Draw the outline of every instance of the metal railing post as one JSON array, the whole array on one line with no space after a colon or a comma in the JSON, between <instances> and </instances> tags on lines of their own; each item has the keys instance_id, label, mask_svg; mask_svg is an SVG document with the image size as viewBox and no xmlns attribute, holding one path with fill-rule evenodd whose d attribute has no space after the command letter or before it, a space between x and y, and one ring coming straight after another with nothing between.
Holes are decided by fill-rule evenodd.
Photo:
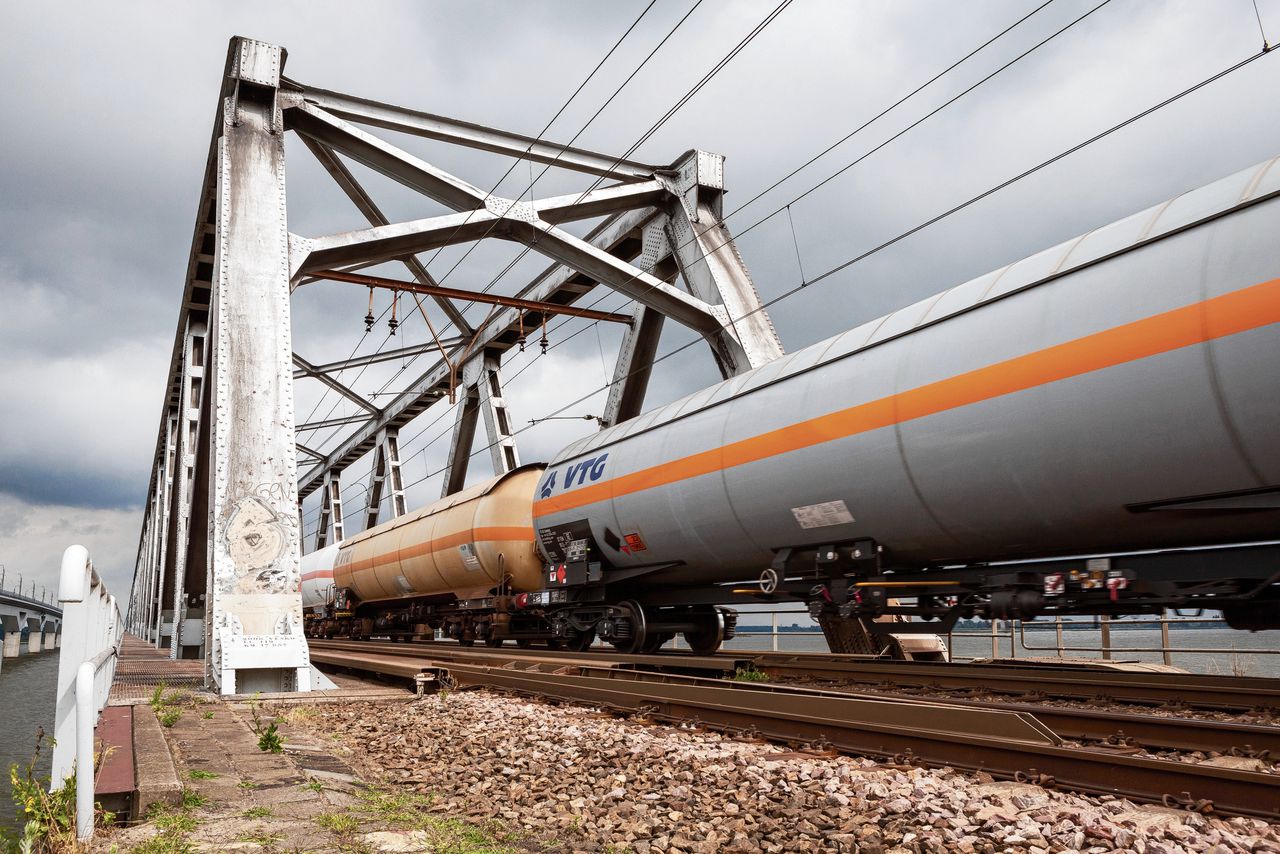
<instances>
[{"instance_id":1,"label":"metal railing post","mask_svg":"<svg viewBox=\"0 0 1280 854\"><path fill-rule=\"evenodd\" d=\"M1064 658L1064 647L1063 624L1061 615L1055 615L1056 646L1058 658Z\"/></svg>"},{"instance_id":2,"label":"metal railing post","mask_svg":"<svg viewBox=\"0 0 1280 854\"><path fill-rule=\"evenodd\" d=\"M57 695L55 713L55 739L51 775L51 788L55 790L62 787L74 769L76 776L76 834L80 841L91 839L94 830L95 790L94 738L97 716L108 700L123 629L122 620L115 597L107 593L83 546L73 545L65 550L62 561L58 600L62 604L65 638L60 651Z\"/></svg>"},{"instance_id":3,"label":"metal railing post","mask_svg":"<svg viewBox=\"0 0 1280 854\"><path fill-rule=\"evenodd\" d=\"M779 630L778 613L776 610L771 613L772 621L772 650L776 652L780 649L779 642Z\"/></svg>"},{"instance_id":4,"label":"metal railing post","mask_svg":"<svg viewBox=\"0 0 1280 854\"><path fill-rule=\"evenodd\" d=\"M95 664L86 660L79 666L75 680L76 728L75 750L76 762L76 839L83 840L91 838L93 831L94 797L94 739L97 711L94 699Z\"/></svg>"},{"instance_id":5,"label":"metal railing post","mask_svg":"<svg viewBox=\"0 0 1280 854\"><path fill-rule=\"evenodd\" d=\"M1101 653L1104 660L1110 660L1112 657L1109 616L1103 614L1100 618L1101 642Z\"/></svg>"}]
</instances>

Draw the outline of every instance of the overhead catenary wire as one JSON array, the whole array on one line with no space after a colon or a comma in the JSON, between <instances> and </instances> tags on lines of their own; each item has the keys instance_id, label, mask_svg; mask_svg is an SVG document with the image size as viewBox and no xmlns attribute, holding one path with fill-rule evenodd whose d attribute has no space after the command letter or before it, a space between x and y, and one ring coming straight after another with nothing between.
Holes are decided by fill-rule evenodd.
<instances>
[{"instance_id":1,"label":"overhead catenary wire","mask_svg":"<svg viewBox=\"0 0 1280 854\"><path fill-rule=\"evenodd\" d=\"M668 31L655 47L651 49L641 62L614 91L565 145L572 145L590 125L662 47L688 19L704 0L697 0ZM594 75L628 35L632 32L656 1L652 0L627 30L623 34L609 51L572 95L538 135L539 140L568 105ZM530 252L530 248L526 247L496 276L482 288L481 293L487 293ZM478 245L492 233L496 221L486 231L446 273L438 282L444 282L470 255ZM517 200L527 192L532 193L532 188L561 157L558 153L551 163L545 165L537 177L532 179L528 188L516 196ZM486 199L492 196L520 162L517 158L486 194ZM410 359L390 378L379 388L379 392L383 391L403 373L419 356L415 356ZM441 246L433 253L424 266L429 267L436 259L445 246ZM325 445L341 428L336 428L321 439L318 444ZM476 211L469 212L463 223L456 227L453 234L457 234ZM326 419L342 404L340 399L330 409ZM450 320L442 328L446 331L454 324ZM365 368L362 367L353 383L363 375ZM314 411L320 407L318 403L307 420L314 416ZM379 347L377 353L387 343L388 337ZM612 164L616 166L625 158L620 158ZM321 401L329 395L327 389L322 396ZM462 308L462 315L466 313L469 307ZM599 186L599 180L593 186ZM532 148L532 141L527 151Z\"/></svg>"},{"instance_id":2,"label":"overhead catenary wire","mask_svg":"<svg viewBox=\"0 0 1280 854\"><path fill-rule=\"evenodd\" d=\"M799 283L758 307L737 317L735 321L740 320L791 297L872 256L1030 176L1071 155L1219 80L1247 66L1271 51L1263 50L1242 59L1185 89L1055 155L881 243L825 270L805 284ZM607 389L619 380L614 380L534 420L538 422L559 415ZM698 343L696 339L677 347L653 360L645 369L671 358ZM406 485L406 489L438 474L444 470L438 470L419 480ZM515 431L512 435L519 435L537 424L532 424ZM492 447L492 443L473 452L472 456L482 453ZM627 377L634 375L638 371L632 371Z\"/></svg>"},{"instance_id":3,"label":"overhead catenary wire","mask_svg":"<svg viewBox=\"0 0 1280 854\"><path fill-rule=\"evenodd\" d=\"M724 241L709 249L708 254L713 253L734 240L742 237L784 211L790 215L790 206L799 202L908 133L934 116L1079 24L1113 1L1104 0L979 79L919 118L824 178L787 202L759 218ZM929 84L925 83L880 113L810 160L806 166L866 127ZM794 171L723 217L726 221L799 171ZM989 44L1047 5L1046 2L987 41ZM954 67L979 51L980 47L949 67ZM606 295L587 305L592 309L610 295ZM676 252L688 243L672 248ZM641 272L652 272L652 267ZM929 81L938 79L940 73Z\"/></svg>"},{"instance_id":4,"label":"overhead catenary wire","mask_svg":"<svg viewBox=\"0 0 1280 854\"><path fill-rule=\"evenodd\" d=\"M1055 0L1046 0L987 39L981 44L878 112L810 158L723 216L722 221L727 221L817 161L944 77L1051 4ZM1008 62L960 95L966 94L1039 48L1094 11L1095 8L1047 38ZM804 197L806 192L735 234L732 239L737 239L778 213L786 209L790 216L789 206ZM617 294L613 290L592 301L588 307L594 307ZM579 331L553 344L551 349L570 340L587 327L580 327ZM563 319L552 328L553 332L571 322ZM839 172L845 171L857 163L850 163ZM961 96L957 96L942 107L955 102ZM652 265L643 272L650 273L653 269ZM622 302L626 304L632 300L624 298ZM834 175L827 178L823 183L829 182ZM513 378L523 372L523 368ZM712 251L721 248L717 245ZM674 249L683 248L684 244Z\"/></svg>"},{"instance_id":5,"label":"overhead catenary wire","mask_svg":"<svg viewBox=\"0 0 1280 854\"><path fill-rule=\"evenodd\" d=\"M697 0L683 16L678 20L674 26L670 28L666 34L653 49L651 49L644 59L641 62L614 91L600 108L598 108L583 126L566 145L570 145L578 139L578 138L587 128L601 113L605 107L617 97L617 96L625 87L659 50L689 18L692 14L701 4L704 0ZM496 285L505 274L515 267L515 265L531 250L527 247L501 271L482 289L482 292L488 292L492 287ZM379 393L385 391L388 386L407 369L407 367L415 361L418 357L416 355L401 366L401 367L389 380L383 384L379 390ZM528 188L527 191L531 193L533 185L544 175L559 158L559 154L555 157L551 164L547 164L542 170L537 177L532 179ZM489 192L486 196L489 196L496 192L497 188L506 178L511 172L519 161L517 160L499 180ZM621 43L622 39L634 29L635 25L639 23L640 18L637 18L630 28L627 30L615 45L614 50ZM332 414L341 403L341 401L337 401L330 409L327 417ZM441 250L437 249L436 253L432 255L432 258L428 260L428 265L432 262ZM446 274L445 278L457 268L458 264L455 264ZM327 442L335 433L331 433L323 439L322 442ZM308 420L314 416L314 411L319 408L319 403L312 411L311 415L308 416ZM356 376L356 381L364 373L364 367ZM625 155L614 162L615 167L626 156ZM481 239L482 241L492 230L493 226L489 226L491 227ZM674 110L669 110L667 118L669 119L674 114ZM379 346L378 350L380 351L383 345L384 347L389 337ZM598 64L596 68L592 73L595 73L603 63L603 59L602 62ZM646 7L645 12L653 6L653 1ZM550 121L543 131L545 133L546 129L550 127L551 123ZM583 88L579 86L578 90L575 91L574 96ZM687 93L683 100L687 103L688 97L688 93ZM451 323L449 323L443 328L447 330ZM322 401L324 396L327 396L328 392L326 391L322 397ZM457 263L459 263L466 258L465 254L461 260ZM722 68L724 63L723 62L719 64ZM315 510L314 513L318 514L319 510ZM787 4L792 0L786 0ZM414 438L418 435L422 435L419 432ZM466 253L470 255L470 250ZM523 192L519 195L524 196ZM532 148L532 142L529 147ZM643 14L639 17L643 18ZM585 85L586 81L585 82L581 85ZM598 181L595 186L598 186ZM444 279L439 280L444 282ZM774 15L770 17L777 17ZM613 50L609 52L612 54ZM563 110L562 106L561 113Z\"/></svg>"},{"instance_id":6,"label":"overhead catenary wire","mask_svg":"<svg viewBox=\"0 0 1280 854\"><path fill-rule=\"evenodd\" d=\"M632 144L625 153L619 156L614 162L615 166L619 164L627 157L631 154L647 139L668 121L704 87L711 80L732 61L732 59L742 52L742 50L762 32L764 28L781 14L794 0L783 0L759 23L723 57L689 90L679 99L675 105L667 110L665 114L646 131L637 142ZM641 68L644 65L684 22L701 3L703 0L699 0L677 23L667 35L646 57L641 64ZM482 292L486 292L492 287L530 251L532 247L527 247L512 261L484 288ZM388 385L406 369L417 358L416 354L386 383L382 387L379 391L385 391ZM635 75L639 71L639 67L615 91L610 97L610 101L618 94ZM603 179L597 179L588 189L583 191L579 196L579 200L592 190L599 186ZM541 178L554 163L554 159L552 164L547 164L531 184ZM603 106L593 114L593 115L588 121L588 125L602 112ZM572 144L586 128L585 126L566 144ZM494 227L491 225L488 232L480 238L482 241ZM455 267L450 269L445 278L458 266L455 263ZM460 261L465 259L465 254ZM510 174L510 168L506 174ZM341 403L339 401L334 408ZM434 260L435 255L431 256ZM505 179L506 175L500 181ZM546 348L544 346L543 354ZM523 196L523 192L519 195ZM440 281L444 281L443 277ZM333 409L329 411L332 413Z\"/></svg>"},{"instance_id":7,"label":"overhead catenary wire","mask_svg":"<svg viewBox=\"0 0 1280 854\"><path fill-rule=\"evenodd\" d=\"M618 38L606 53L597 63L556 112L526 149L526 153L532 150L533 145L540 141L543 136L589 83L646 16L658 0L651 0ZM485 196L491 196L519 163L517 158L513 163ZM310 421L333 389L326 387L319 400L308 415L306 421ZM353 358L372 330L373 323L367 322L366 333L360 339L348 359ZM379 346L375 349L375 353L380 352L389 340L391 336L387 336ZM341 401L337 401L329 411L326 418L332 415ZM356 382L364 373L367 366L363 366L352 383ZM322 439L321 445L332 437L331 433ZM374 321L380 320L386 313L385 309ZM372 315L372 292L371 290L370 313ZM474 212L468 213L468 220ZM385 385L378 391L385 391ZM448 330L449 324L443 328ZM463 227L459 224L458 229ZM438 248L436 255L440 252ZM433 254L431 261L435 258Z\"/></svg>"},{"instance_id":8,"label":"overhead catenary wire","mask_svg":"<svg viewBox=\"0 0 1280 854\"><path fill-rule=\"evenodd\" d=\"M987 39L981 44L894 102L824 149L756 195L725 215L725 220L744 209L748 206L860 132L965 62L973 57L1053 2L1053 0L1047 0L1039 5ZM740 237L796 202L808 196L818 186L829 183L837 174L841 174L864 159L955 102L978 87L1050 42L1110 2L1105 0L1100 4L1092 8L1021 53L944 103L851 163L847 164L815 186L810 188L791 201L753 223L747 228L738 233L735 237ZM546 351L536 353L533 358L507 379L507 383L512 382L532 366ZM583 326L567 337L556 341L547 349L552 349L570 340L589 328L597 328L595 322ZM695 92L709 80L713 75L708 74L681 98L681 103L687 103L691 93ZM757 26L747 38L739 42L727 57L736 56L747 41L760 31L761 27ZM490 283L490 287L531 250L527 248ZM610 291L589 304L592 308L615 294L615 292ZM616 164L632 154L638 146L638 142L617 158ZM771 20L786 6L784 4L775 8L765 20ZM418 433L401 447L409 447L425 430ZM427 448L444 436L443 432L430 439ZM722 59L713 68L722 69L727 63ZM580 198L600 183L598 179L592 186L585 190ZM651 134L654 127L660 126L660 122L654 124L642 139ZM563 326L570 321L564 321L554 326L553 331ZM408 460L416 457L424 448L404 459ZM668 120L675 112L669 111L664 120ZM713 252L720 248L721 244L709 250ZM611 386L613 382L607 382L605 388ZM643 272L653 272L651 267ZM545 167L539 177L546 172ZM431 472L426 477L435 476ZM422 482L423 478L413 483ZM690 342L689 346L696 342Z\"/></svg>"}]
</instances>

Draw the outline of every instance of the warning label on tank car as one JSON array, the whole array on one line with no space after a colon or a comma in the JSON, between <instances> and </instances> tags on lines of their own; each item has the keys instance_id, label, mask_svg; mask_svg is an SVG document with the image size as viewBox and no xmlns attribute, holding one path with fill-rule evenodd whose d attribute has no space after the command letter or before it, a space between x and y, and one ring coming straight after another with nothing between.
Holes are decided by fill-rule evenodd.
<instances>
[{"instance_id":1,"label":"warning label on tank car","mask_svg":"<svg viewBox=\"0 0 1280 854\"><path fill-rule=\"evenodd\" d=\"M846 524L854 522L854 518L843 500L835 500L816 504L791 508L791 511L801 528L810 529Z\"/></svg>"},{"instance_id":2,"label":"warning label on tank car","mask_svg":"<svg viewBox=\"0 0 1280 854\"><path fill-rule=\"evenodd\" d=\"M591 533L590 524L585 520L580 520L571 523L539 529L539 539L545 553L551 563L570 563L589 560L595 548L595 543Z\"/></svg>"}]
</instances>

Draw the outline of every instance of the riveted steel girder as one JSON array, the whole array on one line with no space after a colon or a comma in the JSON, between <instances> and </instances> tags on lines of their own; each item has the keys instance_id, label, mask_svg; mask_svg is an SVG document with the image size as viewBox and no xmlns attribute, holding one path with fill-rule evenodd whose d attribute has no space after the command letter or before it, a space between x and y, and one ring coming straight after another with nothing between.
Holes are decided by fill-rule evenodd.
<instances>
[{"instance_id":1,"label":"riveted steel girder","mask_svg":"<svg viewBox=\"0 0 1280 854\"><path fill-rule=\"evenodd\" d=\"M696 150L662 168L281 79L285 52L272 45L237 37L230 48L196 221L145 515L130 612L131 626L157 640L172 626L170 654L181 654L188 642L183 623L199 623L211 679L224 690L306 686L311 678L298 618L297 563L300 535L297 501L323 487L321 542L341 538L340 474L370 450L375 452L371 499L391 493L391 513L405 511L396 433L440 398L462 394L444 491L460 489L482 415L495 473L513 469L520 461L500 379L501 356L560 306L570 306L601 284L636 301L604 418L610 423L639 413L662 326L668 317L707 339L723 375L741 373L782 353L720 214L723 158ZM356 269L396 260L424 288L439 288L417 253L488 236L518 242L556 262L491 313L478 329L466 321L457 294L429 291L458 334L391 351L317 365L291 353L288 295L313 272ZM498 197L368 132L382 128L594 175L615 182L571 194L528 200ZM287 234L284 209L283 133L294 130L368 223L369 228L310 238ZM438 357L382 407L341 381L337 371L432 352ZM408 222L392 223L352 172L354 161L442 204L453 213ZM318 380L359 406L363 412L294 426L291 381L304 376ZM348 424L356 429L331 450L295 445L295 434ZM251 541L281 543L281 549L249 574L240 563ZM567 223L602 218L583 238L562 228ZM314 461L293 488L299 452ZM195 330L203 330L204 347L190 347ZM254 525L250 539L236 539L245 524ZM377 522L377 509L368 509L365 524Z\"/></svg>"},{"instance_id":2,"label":"riveted steel girder","mask_svg":"<svg viewBox=\"0 0 1280 854\"><path fill-rule=\"evenodd\" d=\"M472 123L304 85L291 80L286 83L295 90L300 98L336 116L347 120L528 160L620 180L643 179L653 176L655 167L613 156L546 142L542 140Z\"/></svg>"},{"instance_id":3,"label":"riveted steel girder","mask_svg":"<svg viewBox=\"0 0 1280 854\"><path fill-rule=\"evenodd\" d=\"M200 486L208 492L208 673L220 693L311 689L312 676L302 624L300 584L300 526L294 487L296 479L289 291L284 176L284 148L276 98L283 52L276 47L238 38L232 42L232 72L237 84L221 109L221 136L218 141L216 241L210 318L211 468L208 481Z\"/></svg>"}]
</instances>

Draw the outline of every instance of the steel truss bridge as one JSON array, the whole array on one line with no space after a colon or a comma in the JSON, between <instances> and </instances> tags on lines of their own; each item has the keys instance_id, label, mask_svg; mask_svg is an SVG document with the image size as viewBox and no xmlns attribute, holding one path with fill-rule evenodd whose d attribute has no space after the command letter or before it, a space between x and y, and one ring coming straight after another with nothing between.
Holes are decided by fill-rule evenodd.
<instances>
[{"instance_id":1,"label":"steel truss bridge","mask_svg":"<svg viewBox=\"0 0 1280 854\"><path fill-rule=\"evenodd\" d=\"M552 315L573 314L627 325L601 422L604 427L640 414L661 330L668 319L701 335L726 379L781 356L783 349L722 218L723 156L695 149L660 167L306 85L284 76L284 48L237 36L230 43L192 240L157 439L128 615L128 629L179 658L204 658L208 682L224 693L311 689L322 679L310 666L302 622L299 572L302 500L319 490L321 505L316 547L343 538L342 472L367 454L374 454L364 525L378 524L384 503L393 517L406 511L398 432L443 397L459 402L443 481L445 496L462 489L481 420L495 474L518 467L519 454L502 390L503 356ZM292 351L290 305L293 290L324 278L432 298L459 334L425 344L317 365ZM576 194L526 201L495 196L375 135L379 128L569 170L603 180ZM510 298L442 288L417 256L423 252L484 239L510 240L548 257L552 264ZM288 231L283 137L293 131L365 218L369 227L337 234L304 237ZM376 403L336 378L345 369L431 351L437 360L384 405ZM363 165L445 206L450 214L392 223L341 158ZM360 407L361 415L295 425L293 381L315 378ZM595 312L576 305L600 285L635 301L628 316ZM350 432L330 450L316 451L296 442L297 432L344 425ZM489 301L495 313L475 327L462 315L462 302ZM357 271L388 262L403 264L406 278L371 277ZM561 226L598 220L582 239Z\"/></svg>"}]
</instances>

